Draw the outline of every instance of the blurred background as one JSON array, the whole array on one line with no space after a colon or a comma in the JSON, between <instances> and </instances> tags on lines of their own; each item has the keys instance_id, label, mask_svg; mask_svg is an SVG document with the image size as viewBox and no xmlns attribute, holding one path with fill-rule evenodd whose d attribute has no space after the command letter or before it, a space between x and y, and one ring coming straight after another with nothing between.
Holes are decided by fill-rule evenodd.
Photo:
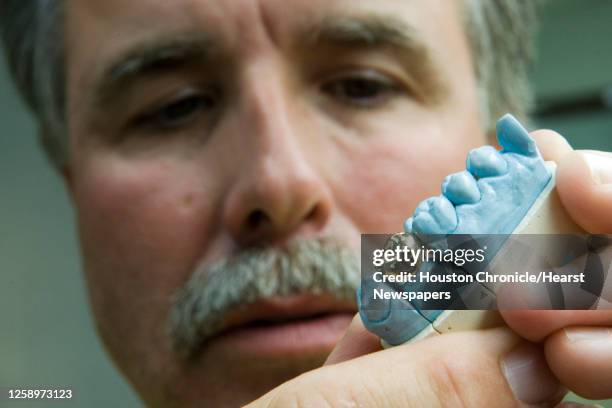
<instances>
[{"instance_id":1,"label":"blurred background","mask_svg":"<svg viewBox=\"0 0 612 408\"><path fill-rule=\"evenodd\" d=\"M46 386L73 388L75 395L74 403L67 406L92 407L139 407L140 402L107 358L96 336L89 311L80 269L78 248L71 207L61 181L48 164L37 144L33 119L19 100L0 56L0 323L0 387L27 387ZM537 114L534 119L537 126L555 129L567 137L574 147L612 151L612 49L609 40L612 36L612 0L553 0L544 7L538 43L539 57L532 76L538 102ZM14 405L19 407L46 406L46 404L21 402ZM612 401L599 403L612 408ZM0 406L10 406L7 401L0 401Z\"/></svg>"}]
</instances>

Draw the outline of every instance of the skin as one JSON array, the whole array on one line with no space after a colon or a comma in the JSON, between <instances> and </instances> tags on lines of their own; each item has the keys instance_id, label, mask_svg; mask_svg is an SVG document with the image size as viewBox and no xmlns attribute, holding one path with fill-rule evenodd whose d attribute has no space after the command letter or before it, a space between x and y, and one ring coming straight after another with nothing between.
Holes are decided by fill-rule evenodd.
<instances>
[{"instance_id":1,"label":"skin","mask_svg":"<svg viewBox=\"0 0 612 408\"><path fill-rule=\"evenodd\" d=\"M68 115L72 161L64 173L74 202L91 305L101 338L113 359L149 406L236 406L253 400L284 382L279 395L300 396L315 384L331 393L344 382L328 381L329 377L352 379L367 366L382 375L402 350L376 353L366 358L296 376L322 365L351 319L312 342L293 337L295 345L282 352L253 348L236 348L222 337L212 340L196 361L186 365L171 349L166 326L172 294L185 283L196 268L256 244L279 246L302 237L330 237L358 250L360 233L397 231L419 201L435 193L444 176L462 168L467 151L487 141L480 124L475 79L458 3L445 1L322 1L240 0L210 3L200 0L155 1L69 0L66 14ZM418 58L408 60L389 47L358 47L334 44L305 45L299 41L298 28L319 21L321 16L343 17L372 14L395 18L411 28L431 58L426 70ZM176 34L209 35L215 51L213 59L126 80L111 95L97 96L100 77L118 56L140 42ZM465 391L465 401L487 403L476 395L505 396L496 402L515 403L495 361L519 342L508 330L470 334L458 339L475 362L451 365L450 371L462 370L469 364L478 381L456 385ZM399 390L414 390L406 397L416 403L445 397L453 384L439 381L447 366L436 364L430 382L423 383L418 374L387 390L400 396ZM334 353L354 357L373 351L371 337L362 333L359 340L340 343ZM402 368L417 371L433 361L449 361L433 352L444 344L417 345L423 357ZM187 102L171 120L157 112L181 101L183 92L195 93L195 108ZM347 90L355 79L374 86L373 95L356 97ZM490 349L490 358L479 357L482 347ZM424 160L435 152L436 160Z\"/></svg>"}]
</instances>

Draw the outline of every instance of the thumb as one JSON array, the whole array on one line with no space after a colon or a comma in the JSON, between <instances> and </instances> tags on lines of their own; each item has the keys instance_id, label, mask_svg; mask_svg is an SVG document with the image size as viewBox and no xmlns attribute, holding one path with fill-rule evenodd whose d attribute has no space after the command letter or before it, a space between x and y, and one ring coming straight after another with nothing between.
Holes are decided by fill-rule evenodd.
<instances>
[{"instance_id":1,"label":"thumb","mask_svg":"<svg viewBox=\"0 0 612 408\"><path fill-rule=\"evenodd\" d=\"M352 360L322 367L304 374L278 387L251 404L249 407L321 406L332 407L360 406L379 407L431 406L435 407L458 406L480 406L515 407L519 404L553 406L561 400L565 392L548 368L540 347L530 343L521 343L520 339L507 329L500 328L489 330L448 334L366 355Z\"/></svg>"},{"instance_id":2,"label":"thumb","mask_svg":"<svg viewBox=\"0 0 612 408\"><path fill-rule=\"evenodd\" d=\"M561 200L566 210L577 224L590 233L612 233L612 153L598 151L584 150L570 152L559 161L557 172L557 189Z\"/></svg>"}]
</instances>

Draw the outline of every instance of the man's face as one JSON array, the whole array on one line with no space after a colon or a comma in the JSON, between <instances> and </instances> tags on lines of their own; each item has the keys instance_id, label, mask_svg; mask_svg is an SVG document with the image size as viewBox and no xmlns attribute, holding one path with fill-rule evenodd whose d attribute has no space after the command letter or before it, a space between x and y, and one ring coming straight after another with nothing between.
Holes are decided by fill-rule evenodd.
<instances>
[{"instance_id":1,"label":"man's face","mask_svg":"<svg viewBox=\"0 0 612 408\"><path fill-rule=\"evenodd\" d=\"M67 172L76 209L90 299L100 334L115 361L149 404L165 405L208 402L208 406L243 403L298 374L321 364L350 321L356 305L335 293L312 290L316 285L293 285L290 292L258 292L252 305L221 309L221 323L186 358L169 333L169 319L178 293L198 270L206 288L208 266L225 260L247 266L251 248L280 252L296 242L330 240L357 253L361 233L395 232L421 199L437 193L444 175L462 169L466 151L486 141L479 120L475 78L462 22L461 4L442 0L361 0L237 0L218 2L199 0L75 0L67 1L68 109L72 162ZM218 268L217 275L231 279L234 269Z\"/></svg>"}]
</instances>

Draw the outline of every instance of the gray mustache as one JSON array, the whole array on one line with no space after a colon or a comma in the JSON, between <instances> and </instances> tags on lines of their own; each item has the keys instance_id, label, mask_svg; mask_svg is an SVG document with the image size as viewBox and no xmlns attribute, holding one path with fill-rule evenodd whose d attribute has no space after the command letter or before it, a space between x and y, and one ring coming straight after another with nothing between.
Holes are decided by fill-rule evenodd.
<instances>
[{"instance_id":1,"label":"gray mustache","mask_svg":"<svg viewBox=\"0 0 612 408\"><path fill-rule=\"evenodd\" d=\"M319 294L328 294L341 301L356 301L355 292L360 283L360 273L359 260L349 248L327 239L304 239L293 242L285 248L252 248L230 257L225 258L209 266L197 270L181 289L175 294L169 317L169 331L174 351L183 358L190 359L196 356L205 342L221 330L228 313L241 306L274 296L285 296L304 293Z\"/></svg>"}]
</instances>

